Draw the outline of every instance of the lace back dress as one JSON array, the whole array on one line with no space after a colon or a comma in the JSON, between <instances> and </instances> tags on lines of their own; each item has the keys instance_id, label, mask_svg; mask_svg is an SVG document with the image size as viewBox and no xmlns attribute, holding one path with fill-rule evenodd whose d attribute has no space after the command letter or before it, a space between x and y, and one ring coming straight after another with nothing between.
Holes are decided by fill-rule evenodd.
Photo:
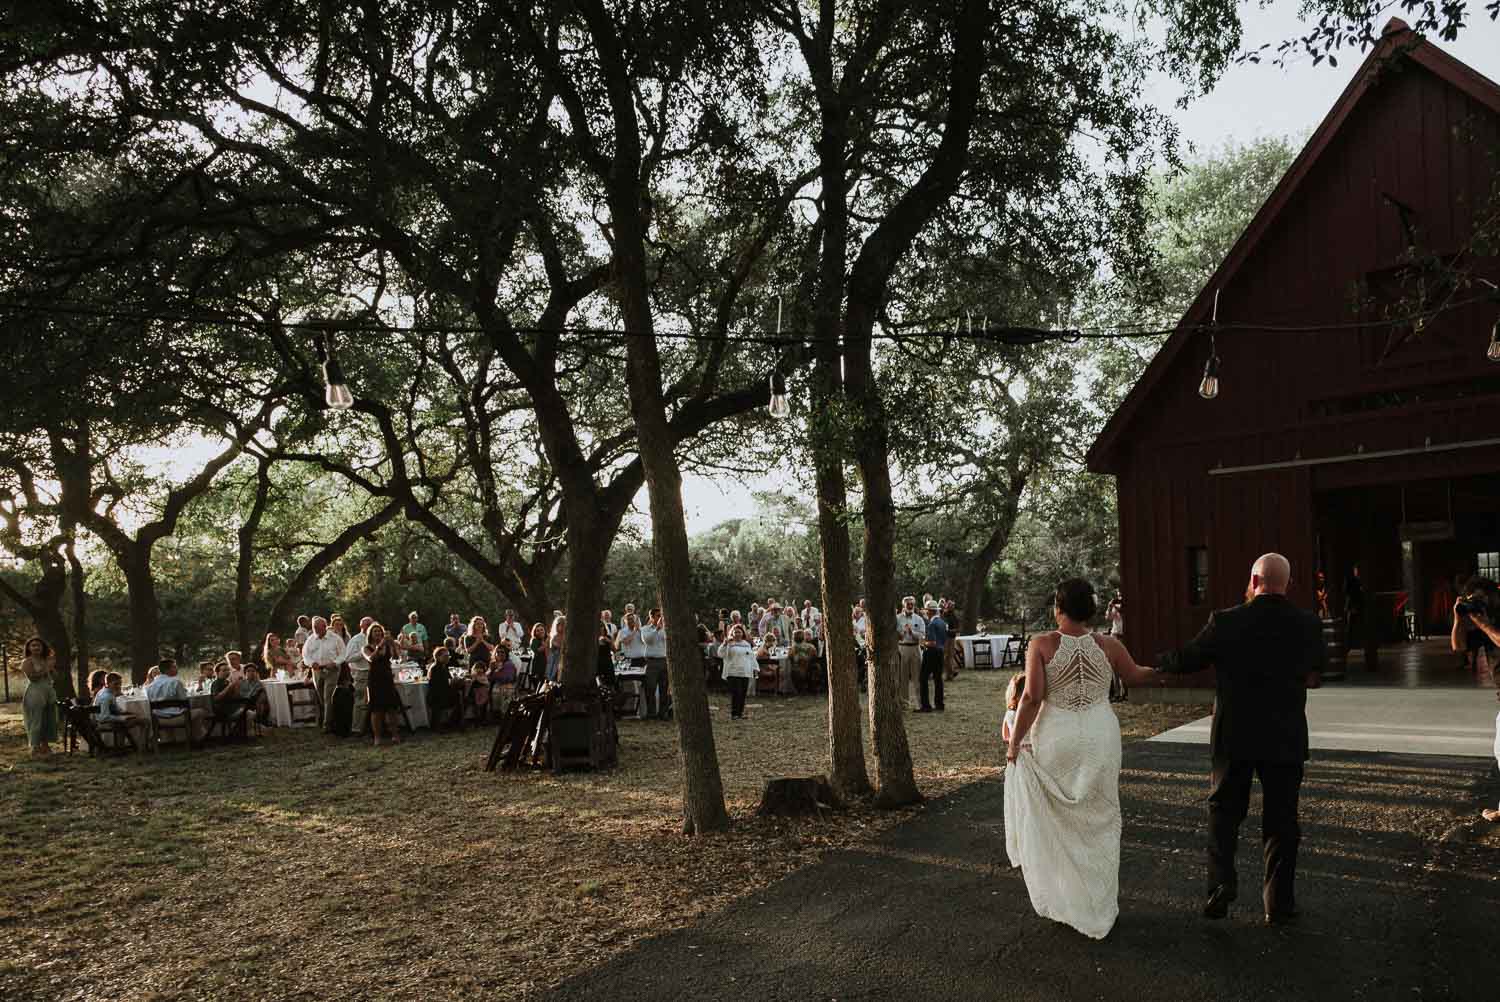
<instances>
[{"instance_id":1,"label":"lace back dress","mask_svg":"<svg viewBox=\"0 0 1500 1002\"><path fill-rule=\"evenodd\" d=\"M1012 865L1021 867L1032 905L1040 916L1068 924L1090 938L1103 939L1118 917L1118 879L1121 833L1118 781L1121 757L1120 726L1108 699L1112 672L1108 659L1091 634L1079 637L1059 633L1059 649L1045 667L1046 689L1042 707L1016 762L1005 773L1005 825L1007 854Z\"/></svg>"}]
</instances>

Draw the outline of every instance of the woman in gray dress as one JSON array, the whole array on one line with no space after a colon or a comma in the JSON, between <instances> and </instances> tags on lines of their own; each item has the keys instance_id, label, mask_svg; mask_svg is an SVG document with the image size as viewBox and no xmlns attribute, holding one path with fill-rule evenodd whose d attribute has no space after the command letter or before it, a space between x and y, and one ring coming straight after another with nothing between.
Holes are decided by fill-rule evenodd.
<instances>
[{"instance_id":1,"label":"woman in gray dress","mask_svg":"<svg viewBox=\"0 0 1500 1002\"><path fill-rule=\"evenodd\" d=\"M32 637L26 643L21 666L29 682L22 701L24 727L32 756L45 756L51 754L50 743L59 739L59 727L57 697L52 677L57 662L52 650L40 637Z\"/></svg>"}]
</instances>

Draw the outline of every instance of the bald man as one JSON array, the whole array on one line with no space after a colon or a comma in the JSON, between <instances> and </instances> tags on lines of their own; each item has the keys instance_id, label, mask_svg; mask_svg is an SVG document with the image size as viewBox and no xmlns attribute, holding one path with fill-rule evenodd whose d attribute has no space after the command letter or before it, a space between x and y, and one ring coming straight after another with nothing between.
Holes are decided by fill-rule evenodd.
<instances>
[{"instance_id":1,"label":"bald man","mask_svg":"<svg viewBox=\"0 0 1500 1002\"><path fill-rule=\"evenodd\" d=\"M1208 896L1202 912L1208 919L1224 919L1237 895L1235 858L1239 829L1247 813L1253 777L1258 776L1262 785L1264 873L1262 896L1266 924L1290 923L1297 915L1294 886L1300 831L1297 816L1300 785L1308 752L1306 689L1318 687L1325 654L1320 621L1313 613L1296 608L1286 596L1292 567L1283 555L1268 552L1253 563L1245 604L1212 613L1202 631L1185 647L1158 657L1159 671L1182 674L1215 668L1216 696L1211 735L1212 786L1208 801Z\"/></svg>"}]
</instances>

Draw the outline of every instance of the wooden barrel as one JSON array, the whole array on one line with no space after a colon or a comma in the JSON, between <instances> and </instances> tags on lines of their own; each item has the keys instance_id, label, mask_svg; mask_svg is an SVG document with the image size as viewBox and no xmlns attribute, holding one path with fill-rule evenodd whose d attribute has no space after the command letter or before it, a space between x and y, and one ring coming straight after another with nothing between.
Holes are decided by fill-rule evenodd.
<instances>
[{"instance_id":1,"label":"wooden barrel","mask_svg":"<svg viewBox=\"0 0 1500 1002\"><path fill-rule=\"evenodd\" d=\"M1345 678L1346 660L1345 626L1344 619L1322 619L1322 632L1326 663L1323 675L1324 680L1340 680Z\"/></svg>"}]
</instances>

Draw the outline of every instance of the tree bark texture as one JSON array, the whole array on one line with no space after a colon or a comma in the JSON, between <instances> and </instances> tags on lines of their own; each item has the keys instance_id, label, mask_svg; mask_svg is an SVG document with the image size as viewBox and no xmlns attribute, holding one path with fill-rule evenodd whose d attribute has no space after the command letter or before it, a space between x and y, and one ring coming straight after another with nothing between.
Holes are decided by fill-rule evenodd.
<instances>
[{"instance_id":1,"label":"tree bark texture","mask_svg":"<svg viewBox=\"0 0 1500 1002\"><path fill-rule=\"evenodd\" d=\"M148 668L160 660L160 612L151 565L151 546L132 543L129 548L115 555L126 580L130 621L129 641L130 669L133 684L143 684Z\"/></svg>"},{"instance_id":2,"label":"tree bark texture","mask_svg":"<svg viewBox=\"0 0 1500 1002\"><path fill-rule=\"evenodd\" d=\"M86 571L77 556L75 544L70 539L65 548L70 574L73 625L72 630L76 659L76 693L88 694L88 677L90 673L90 649L87 625Z\"/></svg>"},{"instance_id":3,"label":"tree bark texture","mask_svg":"<svg viewBox=\"0 0 1500 1002\"><path fill-rule=\"evenodd\" d=\"M31 595L20 593L0 578L0 594L14 602L31 617L38 636L54 650L57 667L54 683L61 698L69 698L75 693L71 670L73 645L62 611L62 604L67 588L67 571L62 555L53 550L46 550L37 559L43 574L33 588Z\"/></svg>"},{"instance_id":4,"label":"tree bark texture","mask_svg":"<svg viewBox=\"0 0 1500 1002\"><path fill-rule=\"evenodd\" d=\"M873 791L866 765L861 723L861 709L857 675L857 661L850 612L853 602L850 568L850 539L847 525L846 488L841 459L828 464L820 463L817 473L818 521L821 545L821 569L824 641L828 670L828 722L829 782L840 797L847 799L867 796Z\"/></svg>"},{"instance_id":5,"label":"tree bark texture","mask_svg":"<svg viewBox=\"0 0 1500 1002\"><path fill-rule=\"evenodd\" d=\"M238 646L248 661L252 650L255 646L250 619L250 608L254 559L254 544L270 494L269 463L262 458L258 465L255 491L252 506L237 533L237 557L234 611Z\"/></svg>"}]
</instances>

